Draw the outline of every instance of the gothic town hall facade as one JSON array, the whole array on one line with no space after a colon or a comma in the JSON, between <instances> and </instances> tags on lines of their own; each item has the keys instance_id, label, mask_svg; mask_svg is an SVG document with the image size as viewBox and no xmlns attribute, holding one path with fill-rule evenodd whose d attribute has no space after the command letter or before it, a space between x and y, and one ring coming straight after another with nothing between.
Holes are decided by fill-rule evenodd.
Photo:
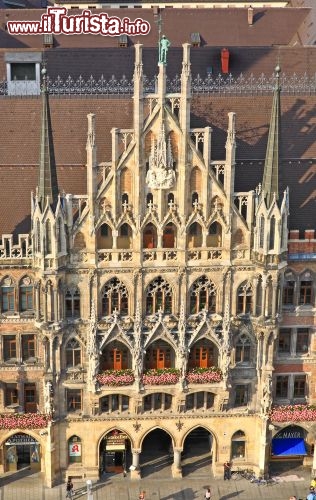
<instances>
[{"instance_id":1,"label":"gothic town hall facade","mask_svg":"<svg viewBox=\"0 0 316 500\"><path fill-rule=\"evenodd\" d=\"M31 230L14 238L6 233L1 241L0 398L0 471L15 471L24 463L42 472L48 487L67 477L96 479L105 473L126 471L136 480L155 455L167 453L170 477L180 478L186 471L187 457L199 450L214 477L221 475L224 461L230 460L234 467L249 467L260 473L267 471L270 460L291 455L313 468L315 430L308 412L312 412L310 391L314 384L307 366L312 356L312 322L307 309L314 302L312 270L303 264L288 266L290 195L288 187L279 189L281 109L280 67L275 68L273 93L269 94L269 127L261 179L246 191L236 190L236 135L239 114L232 109L226 114L225 151L221 159L213 159L213 131L210 126L194 127L191 123L191 81L190 44L183 44L180 91L172 93L167 88L168 65L163 61L157 65L156 85L151 94L144 90L142 45L136 43L130 128L111 128L108 157L100 158L97 151L97 112L86 112L86 186L82 193L61 190L57 173L50 107L54 100L47 91L45 69L42 73L41 97L37 99L41 114L37 187L30 195ZM300 422L278 416L286 404L307 412ZM305 306L301 324L282 308L296 304ZM303 368L296 369L295 358L303 355ZM293 439L297 451L284 453ZM150 439L158 446L151 450ZM281 370L287 359L287 370Z\"/></svg>"}]
</instances>

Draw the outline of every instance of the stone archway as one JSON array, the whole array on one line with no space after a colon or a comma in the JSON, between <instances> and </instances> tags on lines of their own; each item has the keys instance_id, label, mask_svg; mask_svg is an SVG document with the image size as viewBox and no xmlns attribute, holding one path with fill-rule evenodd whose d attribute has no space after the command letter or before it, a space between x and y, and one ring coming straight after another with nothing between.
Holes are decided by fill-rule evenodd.
<instances>
[{"instance_id":1,"label":"stone archway","mask_svg":"<svg viewBox=\"0 0 316 500\"><path fill-rule=\"evenodd\" d=\"M270 472L276 474L288 472L289 474L293 474L295 470L299 468L304 464L304 460L310 453L309 447L307 444L307 440L308 432L301 426L293 424L285 427L277 432L273 437L271 442L270 463Z\"/></svg>"},{"instance_id":2,"label":"stone archway","mask_svg":"<svg viewBox=\"0 0 316 500\"><path fill-rule=\"evenodd\" d=\"M29 469L33 472L37 472L41 470L41 463L42 455L41 446L38 440L30 434L21 432L12 435L5 440L3 444L3 456L4 472L15 472L24 469Z\"/></svg>"},{"instance_id":3,"label":"stone archway","mask_svg":"<svg viewBox=\"0 0 316 500\"><path fill-rule=\"evenodd\" d=\"M131 447L131 441L129 436L124 431L115 428L106 433L100 441L99 448L99 464L100 478L103 479L109 474L113 474L126 473L128 470L132 462Z\"/></svg>"},{"instance_id":4,"label":"stone archway","mask_svg":"<svg viewBox=\"0 0 316 500\"><path fill-rule=\"evenodd\" d=\"M143 438L140 458L141 472L141 476L145 478L168 478L172 477L171 468L173 461L173 438L168 432L159 428L157 428L152 430Z\"/></svg>"},{"instance_id":5,"label":"stone archway","mask_svg":"<svg viewBox=\"0 0 316 500\"><path fill-rule=\"evenodd\" d=\"M200 476L204 475L209 477L212 472L212 466L213 454L215 457L215 452L214 448L215 444L215 440L213 434L205 428L200 426L191 430L186 436L184 440L182 456L182 473L183 477L193 477L197 475Z\"/></svg>"}]
</instances>

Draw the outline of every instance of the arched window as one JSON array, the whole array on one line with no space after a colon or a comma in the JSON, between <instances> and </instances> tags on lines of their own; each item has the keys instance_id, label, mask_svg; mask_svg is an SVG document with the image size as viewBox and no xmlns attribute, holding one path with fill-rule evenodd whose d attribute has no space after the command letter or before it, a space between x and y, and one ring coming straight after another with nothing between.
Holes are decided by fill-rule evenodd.
<instances>
[{"instance_id":1,"label":"arched window","mask_svg":"<svg viewBox=\"0 0 316 500\"><path fill-rule=\"evenodd\" d=\"M52 245L51 228L51 224L50 220L47 220L46 225L46 254L51 254L52 252Z\"/></svg>"},{"instance_id":2,"label":"arched window","mask_svg":"<svg viewBox=\"0 0 316 500\"><path fill-rule=\"evenodd\" d=\"M147 206L153 206L153 195L152 193L148 193L146 197L146 200Z\"/></svg>"},{"instance_id":3,"label":"arched window","mask_svg":"<svg viewBox=\"0 0 316 500\"><path fill-rule=\"evenodd\" d=\"M174 194L172 193L168 193L167 199L167 203L169 207L173 205L174 203Z\"/></svg>"},{"instance_id":4,"label":"arched window","mask_svg":"<svg viewBox=\"0 0 316 500\"><path fill-rule=\"evenodd\" d=\"M193 192L192 195L192 206L194 207L198 205L199 201L199 196L197 192Z\"/></svg>"},{"instance_id":5,"label":"arched window","mask_svg":"<svg viewBox=\"0 0 316 500\"><path fill-rule=\"evenodd\" d=\"M243 334L241 334L238 339L236 343L235 350L235 362L236 364L245 363L250 363L251 359L251 343L250 339L247 335Z\"/></svg>"},{"instance_id":6,"label":"arched window","mask_svg":"<svg viewBox=\"0 0 316 500\"><path fill-rule=\"evenodd\" d=\"M169 223L164 227L163 232L163 248L175 248L176 244L176 228L174 224L173 223Z\"/></svg>"},{"instance_id":7,"label":"arched window","mask_svg":"<svg viewBox=\"0 0 316 500\"><path fill-rule=\"evenodd\" d=\"M120 226L119 231L119 235L117 239L117 248L122 249L127 249L131 248L132 244L132 231L130 226L126 223L125 223Z\"/></svg>"},{"instance_id":8,"label":"arched window","mask_svg":"<svg viewBox=\"0 0 316 500\"><path fill-rule=\"evenodd\" d=\"M72 436L68 441L68 457L69 463L81 463L82 461L82 445L80 437L76 436Z\"/></svg>"},{"instance_id":9,"label":"arched window","mask_svg":"<svg viewBox=\"0 0 316 500\"><path fill-rule=\"evenodd\" d=\"M78 289L77 288L72 290L68 289L65 294L65 310L66 318L76 318L80 317L80 293Z\"/></svg>"},{"instance_id":10,"label":"arched window","mask_svg":"<svg viewBox=\"0 0 316 500\"><path fill-rule=\"evenodd\" d=\"M146 314L152 314L157 313L160 309L166 313L172 313L172 289L168 282L166 282L162 277L158 277L149 284L146 290Z\"/></svg>"},{"instance_id":11,"label":"arched window","mask_svg":"<svg viewBox=\"0 0 316 500\"><path fill-rule=\"evenodd\" d=\"M2 312L11 312L15 310L15 289L13 285L12 279L10 277L6 277L2 282L1 291L1 308Z\"/></svg>"},{"instance_id":12,"label":"arched window","mask_svg":"<svg viewBox=\"0 0 316 500\"><path fill-rule=\"evenodd\" d=\"M127 206L129 201L129 198L127 193L124 193L122 196L122 204L123 206Z\"/></svg>"},{"instance_id":13,"label":"arched window","mask_svg":"<svg viewBox=\"0 0 316 500\"><path fill-rule=\"evenodd\" d=\"M37 220L36 225L36 247L35 251L38 252L42 251L41 250L41 229L39 220Z\"/></svg>"},{"instance_id":14,"label":"arched window","mask_svg":"<svg viewBox=\"0 0 316 500\"><path fill-rule=\"evenodd\" d=\"M81 365L81 346L77 339L72 338L67 344L66 347L66 367L68 368L75 367L79 365Z\"/></svg>"},{"instance_id":15,"label":"arched window","mask_svg":"<svg viewBox=\"0 0 316 500\"><path fill-rule=\"evenodd\" d=\"M259 231L259 248L264 248L264 244L265 230L265 220L263 214L260 218Z\"/></svg>"},{"instance_id":16,"label":"arched window","mask_svg":"<svg viewBox=\"0 0 316 500\"><path fill-rule=\"evenodd\" d=\"M188 248L197 248L202 246L202 229L200 224L196 222L194 222L189 226L188 237Z\"/></svg>"},{"instance_id":17,"label":"arched window","mask_svg":"<svg viewBox=\"0 0 316 500\"><path fill-rule=\"evenodd\" d=\"M149 249L156 248L157 246L157 230L153 223L148 223L144 229L143 234L143 248L145 249Z\"/></svg>"},{"instance_id":18,"label":"arched window","mask_svg":"<svg viewBox=\"0 0 316 500\"><path fill-rule=\"evenodd\" d=\"M190 313L195 314L205 309L209 313L216 313L216 288L213 282L206 277L207 276L202 276L195 281L192 286L190 290Z\"/></svg>"},{"instance_id":19,"label":"arched window","mask_svg":"<svg viewBox=\"0 0 316 500\"><path fill-rule=\"evenodd\" d=\"M246 440L245 433L242 431L236 431L232 437L231 443L232 459L245 458L246 454Z\"/></svg>"},{"instance_id":20,"label":"arched window","mask_svg":"<svg viewBox=\"0 0 316 500\"><path fill-rule=\"evenodd\" d=\"M56 228L57 244L57 250L59 254L62 250L62 221L60 217L58 217L57 222Z\"/></svg>"},{"instance_id":21,"label":"arched window","mask_svg":"<svg viewBox=\"0 0 316 500\"><path fill-rule=\"evenodd\" d=\"M208 238L207 242L208 246L215 247L221 247L222 245L222 227L220 223L216 221L210 225L208 233Z\"/></svg>"},{"instance_id":22,"label":"arched window","mask_svg":"<svg viewBox=\"0 0 316 500\"><path fill-rule=\"evenodd\" d=\"M276 223L275 218L273 215L270 222L270 229L269 246L269 250L273 250L275 245L275 233Z\"/></svg>"},{"instance_id":23,"label":"arched window","mask_svg":"<svg viewBox=\"0 0 316 500\"><path fill-rule=\"evenodd\" d=\"M253 294L252 289L252 285L248 282L241 284L238 289L237 296L237 314L247 314L252 312L252 296Z\"/></svg>"},{"instance_id":24,"label":"arched window","mask_svg":"<svg viewBox=\"0 0 316 500\"><path fill-rule=\"evenodd\" d=\"M33 311L33 287L31 283L31 281L29 277L24 277L20 285L20 311L23 312L29 311Z\"/></svg>"},{"instance_id":25,"label":"arched window","mask_svg":"<svg viewBox=\"0 0 316 500\"><path fill-rule=\"evenodd\" d=\"M102 224L99 229L98 233L97 240L98 249L111 249L113 245L112 231L111 227L107 224Z\"/></svg>"},{"instance_id":26,"label":"arched window","mask_svg":"<svg viewBox=\"0 0 316 500\"><path fill-rule=\"evenodd\" d=\"M128 292L126 287L121 281L116 278L112 278L110 281L105 284L102 290L102 315L105 316L111 315L115 310L122 315L128 315Z\"/></svg>"}]
</instances>

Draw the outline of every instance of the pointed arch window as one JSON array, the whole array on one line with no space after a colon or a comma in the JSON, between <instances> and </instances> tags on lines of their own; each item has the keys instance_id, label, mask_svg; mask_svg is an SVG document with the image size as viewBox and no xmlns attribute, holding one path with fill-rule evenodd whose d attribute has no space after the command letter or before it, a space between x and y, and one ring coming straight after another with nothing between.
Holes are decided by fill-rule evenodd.
<instances>
[{"instance_id":1,"label":"pointed arch window","mask_svg":"<svg viewBox=\"0 0 316 500\"><path fill-rule=\"evenodd\" d=\"M236 364L239 363L250 363L251 359L251 342L248 336L244 334L240 335L237 341L235 349L235 360Z\"/></svg>"},{"instance_id":2,"label":"pointed arch window","mask_svg":"<svg viewBox=\"0 0 316 500\"><path fill-rule=\"evenodd\" d=\"M232 459L245 458L246 454L246 437L244 432L242 431L238 431L232 436L231 445L232 455Z\"/></svg>"},{"instance_id":3,"label":"pointed arch window","mask_svg":"<svg viewBox=\"0 0 316 500\"><path fill-rule=\"evenodd\" d=\"M190 290L190 313L195 314L205 310L209 313L216 313L216 298L217 292L214 283L205 276L202 276L194 282Z\"/></svg>"},{"instance_id":4,"label":"pointed arch window","mask_svg":"<svg viewBox=\"0 0 316 500\"><path fill-rule=\"evenodd\" d=\"M82 461L82 445L80 437L76 436L72 436L68 441L68 457L69 463L81 463Z\"/></svg>"},{"instance_id":5,"label":"pointed arch window","mask_svg":"<svg viewBox=\"0 0 316 500\"><path fill-rule=\"evenodd\" d=\"M121 281L116 278L112 278L108 283L106 283L102 290L102 315L105 316L111 315L116 310L119 314L124 315L128 315L128 292L126 287Z\"/></svg>"},{"instance_id":6,"label":"pointed arch window","mask_svg":"<svg viewBox=\"0 0 316 500\"><path fill-rule=\"evenodd\" d=\"M41 250L41 229L39 220L37 220L36 225L36 252L40 252Z\"/></svg>"},{"instance_id":7,"label":"pointed arch window","mask_svg":"<svg viewBox=\"0 0 316 500\"><path fill-rule=\"evenodd\" d=\"M51 254L52 252L52 244L51 227L51 222L48 220L47 219L46 226L46 254Z\"/></svg>"},{"instance_id":8,"label":"pointed arch window","mask_svg":"<svg viewBox=\"0 0 316 500\"><path fill-rule=\"evenodd\" d=\"M252 312L252 299L253 295L252 286L251 284L247 282L239 286L237 294L237 314L248 314Z\"/></svg>"},{"instance_id":9,"label":"pointed arch window","mask_svg":"<svg viewBox=\"0 0 316 500\"><path fill-rule=\"evenodd\" d=\"M153 281L151 282L147 288L146 293L146 314L152 314L156 313L160 310L167 314L172 312L172 289L169 283L165 281L162 277L158 277Z\"/></svg>"},{"instance_id":10,"label":"pointed arch window","mask_svg":"<svg viewBox=\"0 0 316 500\"><path fill-rule=\"evenodd\" d=\"M67 344L65 349L66 353L66 367L68 368L75 367L79 365L81 365L81 346L78 340L76 339L71 339Z\"/></svg>"},{"instance_id":11,"label":"pointed arch window","mask_svg":"<svg viewBox=\"0 0 316 500\"><path fill-rule=\"evenodd\" d=\"M65 310L66 318L79 318L80 316L80 291L76 288L74 289L68 289L65 294Z\"/></svg>"},{"instance_id":12,"label":"pointed arch window","mask_svg":"<svg viewBox=\"0 0 316 500\"><path fill-rule=\"evenodd\" d=\"M260 218L259 231L259 248L264 248L264 244L265 226L265 220L263 214Z\"/></svg>"},{"instance_id":13,"label":"pointed arch window","mask_svg":"<svg viewBox=\"0 0 316 500\"><path fill-rule=\"evenodd\" d=\"M15 289L13 285L12 287L12 281L10 277L8 277L3 280L1 288L1 308L2 312L11 312L15 310Z\"/></svg>"},{"instance_id":14,"label":"pointed arch window","mask_svg":"<svg viewBox=\"0 0 316 500\"><path fill-rule=\"evenodd\" d=\"M273 250L275 246L275 237L276 223L275 216L272 216L270 223L270 228L269 245L269 250Z\"/></svg>"},{"instance_id":15,"label":"pointed arch window","mask_svg":"<svg viewBox=\"0 0 316 500\"><path fill-rule=\"evenodd\" d=\"M57 250L59 254L62 250L62 222L60 217L58 217L57 222L56 230L57 242Z\"/></svg>"}]
</instances>

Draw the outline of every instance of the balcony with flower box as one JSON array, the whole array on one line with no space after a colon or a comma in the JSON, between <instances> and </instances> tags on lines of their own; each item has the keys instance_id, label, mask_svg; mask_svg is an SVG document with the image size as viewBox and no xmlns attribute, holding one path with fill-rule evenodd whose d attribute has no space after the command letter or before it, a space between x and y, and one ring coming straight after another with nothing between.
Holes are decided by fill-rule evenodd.
<instances>
[{"instance_id":1,"label":"balcony with flower box","mask_svg":"<svg viewBox=\"0 0 316 500\"><path fill-rule=\"evenodd\" d=\"M15 414L0 414L0 429L10 430L11 429L38 429L47 428L48 424L51 419L51 415L47 414L31 413L24 413L20 414L13 413Z\"/></svg>"},{"instance_id":2,"label":"balcony with flower box","mask_svg":"<svg viewBox=\"0 0 316 500\"><path fill-rule=\"evenodd\" d=\"M204 368L200 367L196 367L189 370L186 376L186 380L188 384L213 384L221 382L223 377L220 368L213 366L211 367L206 367Z\"/></svg>"},{"instance_id":3,"label":"balcony with flower box","mask_svg":"<svg viewBox=\"0 0 316 500\"><path fill-rule=\"evenodd\" d=\"M129 369L123 369L121 370L107 370L97 375L97 380L101 387L102 386L119 387L124 386L128 386L133 384L135 379L133 370Z\"/></svg>"},{"instance_id":4,"label":"balcony with flower box","mask_svg":"<svg viewBox=\"0 0 316 500\"><path fill-rule=\"evenodd\" d=\"M269 417L272 422L283 422L290 423L297 422L316 421L316 406L304 404L296 404L298 405L293 405L279 406L273 407L269 414Z\"/></svg>"},{"instance_id":5,"label":"balcony with flower box","mask_svg":"<svg viewBox=\"0 0 316 500\"><path fill-rule=\"evenodd\" d=\"M179 380L180 376L180 370L173 368L165 368L161 369L150 369L145 372L142 377L142 381L143 385L172 385L176 384Z\"/></svg>"}]
</instances>

